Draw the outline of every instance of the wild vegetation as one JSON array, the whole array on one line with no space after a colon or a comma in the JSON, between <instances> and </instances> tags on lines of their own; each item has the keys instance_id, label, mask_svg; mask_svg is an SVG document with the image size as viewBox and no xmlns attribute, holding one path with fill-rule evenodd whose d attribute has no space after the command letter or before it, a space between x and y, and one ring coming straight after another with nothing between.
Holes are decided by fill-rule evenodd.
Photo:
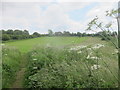
<instances>
[{"instance_id":1,"label":"wild vegetation","mask_svg":"<svg viewBox=\"0 0 120 90\"><path fill-rule=\"evenodd\" d=\"M20 52L19 53L19 49L18 51L15 47L5 46L3 46L2 49L2 86L5 88L10 87L10 86L15 79L14 77L15 77L16 72L18 72L20 68L20 63L22 59L21 56L22 56Z\"/></svg>"},{"instance_id":2,"label":"wild vegetation","mask_svg":"<svg viewBox=\"0 0 120 90\"><path fill-rule=\"evenodd\" d=\"M27 62L27 66L25 65L26 70L25 75L25 77L23 81L23 86L27 88L86 88L105 87L117 87L117 69L118 71L117 62L117 51L109 42L103 41L102 42L100 38L90 37L86 37L85 39L81 38L73 37L64 37L61 39L62 37L47 37L43 39L46 40L44 43L39 42L34 48L35 49L25 52L26 54L27 59L25 59ZM7 67L3 68L4 72L3 83L4 81L3 87L9 87L9 85L6 85L6 82L10 83L11 82L15 80L15 72L19 70L20 61L24 62L23 61L20 52L13 48L7 50L8 47L3 47L3 65L9 64L7 66ZM15 42L9 42L14 46L20 47L15 44L20 42L22 41L19 41ZM13 73L7 72L8 68L7 68L8 66ZM38 41L38 39L42 40L40 39L42 38L37 38L34 40ZM17 69L14 69L12 65L16 65L14 67ZM9 78L9 74L14 75L10 77ZM11 49L13 53L9 53L11 52ZM22 47L18 48L20 49L21 48L22 50ZM31 42L33 42L31 38ZM4 43L3 46L5 46ZM15 60L16 62L13 61Z\"/></svg>"},{"instance_id":3,"label":"wild vegetation","mask_svg":"<svg viewBox=\"0 0 120 90\"><path fill-rule=\"evenodd\" d=\"M29 61L27 69L27 72L25 80L25 87L30 88L98 88L96 87L103 88L114 88L118 86L117 69L118 71L117 62L117 54L118 53L114 52L114 55L111 56L111 52L116 49L113 47L107 46L107 44L93 44L87 46L79 45L72 47L61 49L50 47L44 47L40 48L39 46L34 49L30 52L28 53ZM110 48L112 49L110 51L106 53L105 51Z\"/></svg>"},{"instance_id":4,"label":"wild vegetation","mask_svg":"<svg viewBox=\"0 0 120 90\"><path fill-rule=\"evenodd\" d=\"M7 42L3 44L1 44L2 48L2 57L3 57L2 61L3 71L2 69L3 75L3 88L13 87L17 84L13 85L9 84L16 80L16 75L20 73L21 71L22 69L22 74L25 77L21 78L17 78L18 80L16 81L20 81L23 83L17 83L23 85L17 85L27 88L81 88L116 88L119 86L118 81L119 83L118 74L118 62L119 48L117 45L118 43L116 38L118 37L118 33L114 32L110 32L111 24L103 25L103 27L101 21L99 24L98 19L98 17L95 17L88 25L87 31L88 30L92 30L93 27L101 29L102 31L95 34L77 33L71 33L67 31L61 32L53 32L52 30L48 30L48 34L42 35L46 37L43 37L37 33L37 32L33 34L40 38L38 38L23 40L16 41L12 42ZM21 39L25 39L30 36L28 31L26 31L14 30L12 34L8 33L10 31L4 31L3 33L3 37L6 38L7 36L13 39L16 34L18 38L15 40ZM20 38L20 32L22 37L27 36L26 38ZM20 71L20 65L23 64L22 68ZM4 39L4 41L11 40L9 39ZM15 46L19 49L17 49L11 46ZM87 36L88 37L83 37L83 36ZM93 37L93 36L97 36L98 37ZM19 32L19 33L15 33L15 32ZM19 80L23 79L23 81ZM101 36L102 38L99 37ZM22 57L27 57L25 58Z\"/></svg>"}]
</instances>

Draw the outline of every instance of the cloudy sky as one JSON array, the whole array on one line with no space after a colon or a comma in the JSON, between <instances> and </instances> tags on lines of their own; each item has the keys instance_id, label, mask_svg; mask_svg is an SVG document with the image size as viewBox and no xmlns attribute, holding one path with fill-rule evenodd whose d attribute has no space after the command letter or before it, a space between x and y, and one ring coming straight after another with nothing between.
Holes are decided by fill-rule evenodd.
<instances>
[{"instance_id":1,"label":"cloudy sky","mask_svg":"<svg viewBox=\"0 0 120 90\"><path fill-rule=\"evenodd\" d=\"M87 0L89 1L81 0L58 0L23 0L15 2L14 0L9 0L11 1L5 0L1 2L0 3L0 11L1 9L0 19L2 20L1 24L0 29L13 29L27 30L31 33L35 32L36 31L40 33L47 33L48 29L52 29L54 32L57 31L67 31L65 30L72 32L84 32L89 21L93 19L96 15L100 18L99 19L105 23L107 23L111 20L109 17L109 19L105 17L105 12L106 10L110 10L114 8L117 8L117 0L112 0L112 2L108 1L110 2L104 0L104 2L102 1L96 0L98 1L92 0ZM116 25L116 21L113 21L114 25L113 26L115 29Z\"/></svg>"}]
</instances>

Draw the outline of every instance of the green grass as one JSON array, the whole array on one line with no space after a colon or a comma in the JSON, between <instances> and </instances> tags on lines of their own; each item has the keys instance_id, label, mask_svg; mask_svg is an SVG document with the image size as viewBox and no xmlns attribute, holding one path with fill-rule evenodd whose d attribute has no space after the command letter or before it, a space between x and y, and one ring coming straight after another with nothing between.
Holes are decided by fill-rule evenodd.
<instances>
[{"instance_id":1,"label":"green grass","mask_svg":"<svg viewBox=\"0 0 120 90\"><path fill-rule=\"evenodd\" d=\"M16 47L11 47L3 46L2 49L2 86L3 88L7 88L11 86L9 85L13 84L11 83L14 82L16 74L16 72L20 69L20 65L22 58L22 56L18 49L14 48Z\"/></svg>"},{"instance_id":2,"label":"green grass","mask_svg":"<svg viewBox=\"0 0 120 90\"><path fill-rule=\"evenodd\" d=\"M59 49L55 47L40 47L40 44L28 53L29 61L27 69L26 77L25 82L25 87L30 88L98 88L96 87L103 88L113 88L117 87L118 78L117 77L117 73L118 69L117 64L117 54L113 55L111 54L114 53L115 47L111 46L111 45L109 42L103 41L99 38L95 38L89 37L91 38L88 38L84 41L80 43L70 44L67 43L68 46L64 48ZM89 51L86 49L92 47L96 44L102 44L106 46L99 49L92 50L93 56L102 58L100 60L88 59L87 58ZM69 52L69 50L71 47L75 47L80 45L87 45L88 47L84 49L81 49L82 53L76 53L80 50L74 50ZM91 70L91 66L95 65L98 63L99 66L100 64L100 68L96 70ZM55 46L62 45L66 45L67 40L66 42L57 45Z\"/></svg>"},{"instance_id":3,"label":"green grass","mask_svg":"<svg viewBox=\"0 0 120 90\"><path fill-rule=\"evenodd\" d=\"M105 47L99 48L101 49L92 50L93 56L97 56L101 58L100 60L88 59L87 58L89 52L87 49L89 46L87 48L83 49L81 49L82 53L76 53L80 50L74 50L69 52L69 48L60 49L51 47L39 47L33 48L35 49L28 53L29 61L28 65L27 66L27 70L25 82L25 87L30 88L99 88L113 88L117 87L117 77L117 73L118 69L117 64L117 54L113 55L111 54L114 50L115 48L110 46L109 43L105 42L103 42L99 39L93 38L91 38L87 41L83 43L87 45L92 45L97 44L104 43ZM96 65L97 63L97 61L99 66L100 64L100 68L96 70L91 70L91 66ZM87 44L89 40L93 43L91 43ZM92 40L95 41L97 42L92 42Z\"/></svg>"},{"instance_id":4,"label":"green grass","mask_svg":"<svg viewBox=\"0 0 120 90\"><path fill-rule=\"evenodd\" d=\"M78 37L42 37L38 38L24 40L20 40L13 42L9 42L5 43L6 45L13 46L17 47L21 52L25 53L29 51L34 47L37 45L42 46L48 45L55 46L63 46L67 45L78 44L82 42L88 38L84 37L80 38Z\"/></svg>"},{"instance_id":5,"label":"green grass","mask_svg":"<svg viewBox=\"0 0 120 90\"><path fill-rule=\"evenodd\" d=\"M37 38L25 40L21 40L13 42L8 42L4 44L7 45L9 49L3 49L3 63L8 65L6 66L4 72L3 71L4 76L3 79L5 83L6 82L11 78L9 76L10 72L6 70L10 67L12 67L10 69L14 71L15 70L17 71L19 68L19 62L25 63L21 60L21 54L15 49L8 46L14 46L19 49L22 53L22 55L27 57L26 61L27 65L25 65L26 70L24 82L24 87L31 88L82 88L89 88L102 87L100 88L106 87L104 88L113 87L117 87L117 81L115 77L117 77L118 69L117 64L118 66L117 59L117 53L112 55L113 52L114 54L115 47L110 44L109 42L103 41L99 38L93 37L81 37L83 38L75 37L39 37L41 38ZM101 58L102 59L98 60L98 65L102 66L101 67L100 69L94 70L90 70L93 65L97 64L97 60L90 59L86 59L89 53L90 52L86 49L92 47L96 44L103 44L106 46L99 49L95 50L92 51L93 55ZM74 51L70 51L68 50L72 47L80 46L81 45L85 45L89 46L84 49L81 49L82 53L78 53L79 50ZM8 86L11 80L10 80L7 85L4 83L4 87ZM14 77L13 73L16 73L14 72L10 74ZM6 55L7 52L7 57Z\"/></svg>"}]
</instances>

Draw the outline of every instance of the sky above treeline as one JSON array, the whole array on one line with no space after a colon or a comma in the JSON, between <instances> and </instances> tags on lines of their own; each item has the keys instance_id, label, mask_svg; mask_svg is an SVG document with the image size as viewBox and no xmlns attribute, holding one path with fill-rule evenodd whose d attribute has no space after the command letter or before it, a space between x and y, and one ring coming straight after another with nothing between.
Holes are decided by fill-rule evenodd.
<instances>
[{"instance_id":1,"label":"sky above treeline","mask_svg":"<svg viewBox=\"0 0 120 90\"><path fill-rule=\"evenodd\" d=\"M87 24L96 16L98 16L100 20L106 24L112 21L114 30L117 30L117 25L116 21L112 18L107 17L104 15L106 15L105 11L113 9L116 9L118 6L117 0L103 0L105 1L97 0L55 0L22 0L18 1L12 0L5 0L0 2L0 12L1 10L0 17L1 21L0 29L5 29L5 30L9 29L13 29L13 30L17 29L22 30L27 30L31 33L36 32L43 33L47 33L49 28L50 29L54 31L54 32L59 31L81 32L85 32L86 27L87 29ZM92 31L88 32L91 33Z\"/></svg>"}]
</instances>

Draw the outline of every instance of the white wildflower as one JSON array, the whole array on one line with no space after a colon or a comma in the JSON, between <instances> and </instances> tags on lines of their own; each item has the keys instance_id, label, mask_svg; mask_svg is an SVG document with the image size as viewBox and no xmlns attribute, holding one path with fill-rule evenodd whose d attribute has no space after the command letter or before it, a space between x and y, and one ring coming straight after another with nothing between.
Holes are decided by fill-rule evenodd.
<instances>
[{"instance_id":1,"label":"white wildflower","mask_svg":"<svg viewBox=\"0 0 120 90\"><path fill-rule=\"evenodd\" d=\"M91 48L96 49L98 49L102 47L104 47L104 45L102 44L96 44Z\"/></svg>"},{"instance_id":2,"label":"white wildflower","mask_svg":"<svg viewBox=\"0 0 120 90\"><path fill-rule=\"evenodd\" d=\"M94 57L90 57L90 54L89 56L88 54L87 59L101 59L97 57L92 56Z\"/></svg>"},{"instance_id":3,"label":"white wildflower","mask_svg":"<svg viewBox=\"0 0 120 90\"><path fill-rule=\"evenodd\" d=\"M37 69L37 67L33 67L33 69Z\"/></svg>"},{"instance_id":4,"label":"white wildflower","mask_svg":"<svg viewBox=\"0 0 120 90\"><path fill-rule=\"evenodd\" d=\"M69 49L72 50L76 50L74 51L84 48L88 47L83 45L82 45L80 46L76 46Z\"/></svg>"},{"instance_id":5,"label":"white wildflower","mask_svg":"<svg viewBox=\"0 0 120 90\"><path fill-rule=\"evenodd\" d=\"M68 50L68 52L71 52L71 50Z\"/></svg>"},{"instance_id":6,"label":"white wildflower","mask_svg":"<svg viewBox=\"0 0 120 90\"><path fill-rule=\"evenodd\" d=\"M90 52L90 55L92 55L92 52Z\"/></svg>"},{"instance_id":7,"label":"white wildflower","mask_svg":"<svg viewBox=\"0 0 120 90\"><path fill-rule=\"evenodd\" d=\"M106 81L102 79L101 79L100 80L104 82Z\"/></svg>"},{"instance_id":8,"label":"white wildflower","mask_svg":"<svg viewBox=\"0 0 120 90\"><path fill-rule=\"evenodd\" d=\"M100 68L100 65L93 65L92 67L91 65L91 70L95 70Z\"/></svg>"},{"instance_id":9,"label":"white wildflower","mask_svg":"<svg viewBox=\"0 0 120 90\"><path fill-rule=\"evenodd\" d=\"M91 48L87 48L87 50L93 50Z\"/></svg>"},{"instance_id":10,"label":"white wildflower","mask_svg":"<svg viewBox=\"0 0 120 90\"><path fill-rule=\"evenodd\" d=\"M70 48L70 50L75 50L75 51L79 49L77 48Z\"/></svg>"},{"instance_id":11,"label":"white wildflower","mask_svg":"<svg viewBox=\"0 0 120 90\"><path fill-rule=\"evenodd\" d=\"M38 59L33 59L34 61Z\"/></svg>"},{"instance_id":12,"label":"white wildflower","mask_svg":"<svg viewBox=\"0 0 120 90\"><path fill-rule=\"evenodd\" d=\"M113 50L116 52L114 53L118 53L119 52L118 49Z\"/></svg>"},{"instance_id":13,"label":"white wildflower","mask_svg":"<svg viewBox=\"0 0 120 90\"><path fill-rule=\"evenodd\" d=\"M112 55L115 55L115 53L112 53Z\"/></svg>"},{"instance_id":14,"label":"white wildflower","mask_svg":"<svg viewBox=\"0 0 120 90\"><path fill-rule=\"evenodd\" d=\"M77 53L80 54L78 53L82 53L82 51L78 51Z\"/></svg>"},{"instance_id":15,"label":"white wildflower","mask_svg":"<svg viewBox=\"0 0 120 90\"><path fill-rule=\"evenodd\" d=\"M32 55L33 56L37 54L38 53L33 52Z\"/></svg>"},{"instance_id":16,"label":"white wildflower","mask_svg":"<svg viewBox=\"0 0 120 90\"><path fill-rule=\"evenodd\" d=\"M99 59L101 58L95 57L89 57L92 59Z\"/></svg>"},{"instance_id":17,"label":"white wildflower","mask_svg":"<svg viewBox=\"0 0 120 90\"><path fill-rule=\"evenodd\" d=\"M116 50L115 48L114 53L111 54L113 55L118 54L118 52L119 52L117 48Z\"/></svg>"},{"instance_id":18,"label":"white wildflower","mask_svg":"<svg viewBox=\"0 0 120 90\"><path fill-rule=\"evenodd\" d=\"M88 60L90 57L90 55L88 55L87 58Z\"/></svg>"},{"instance_id":19,"label":"white wildflower","mask_svg":"<svg viewBox=\"0 0 120 90\"><path fill-rule=\"evenodd\" d=\"M80 49L85 48L88 46L82 45L80 46L76 46Z\"/></svg>"},{"instance_id":20,"label":"white wildflower","mask_svg":"<svg viewBox=\"0 0 120 90\"><path fill-rule=\"evenodd\" d=\"M3 54L6 55L7 57L7 54Z\"/></svg>"},{"instance_id":21,"label":"white wildflower","mask_svg":"<svg viewBox=\"0 0 120 90\"><path fill-rule=\"evenodd\" d=\"M0 44L2 46L6 45L4 44Z\"/></svg>"}]
</instances>

